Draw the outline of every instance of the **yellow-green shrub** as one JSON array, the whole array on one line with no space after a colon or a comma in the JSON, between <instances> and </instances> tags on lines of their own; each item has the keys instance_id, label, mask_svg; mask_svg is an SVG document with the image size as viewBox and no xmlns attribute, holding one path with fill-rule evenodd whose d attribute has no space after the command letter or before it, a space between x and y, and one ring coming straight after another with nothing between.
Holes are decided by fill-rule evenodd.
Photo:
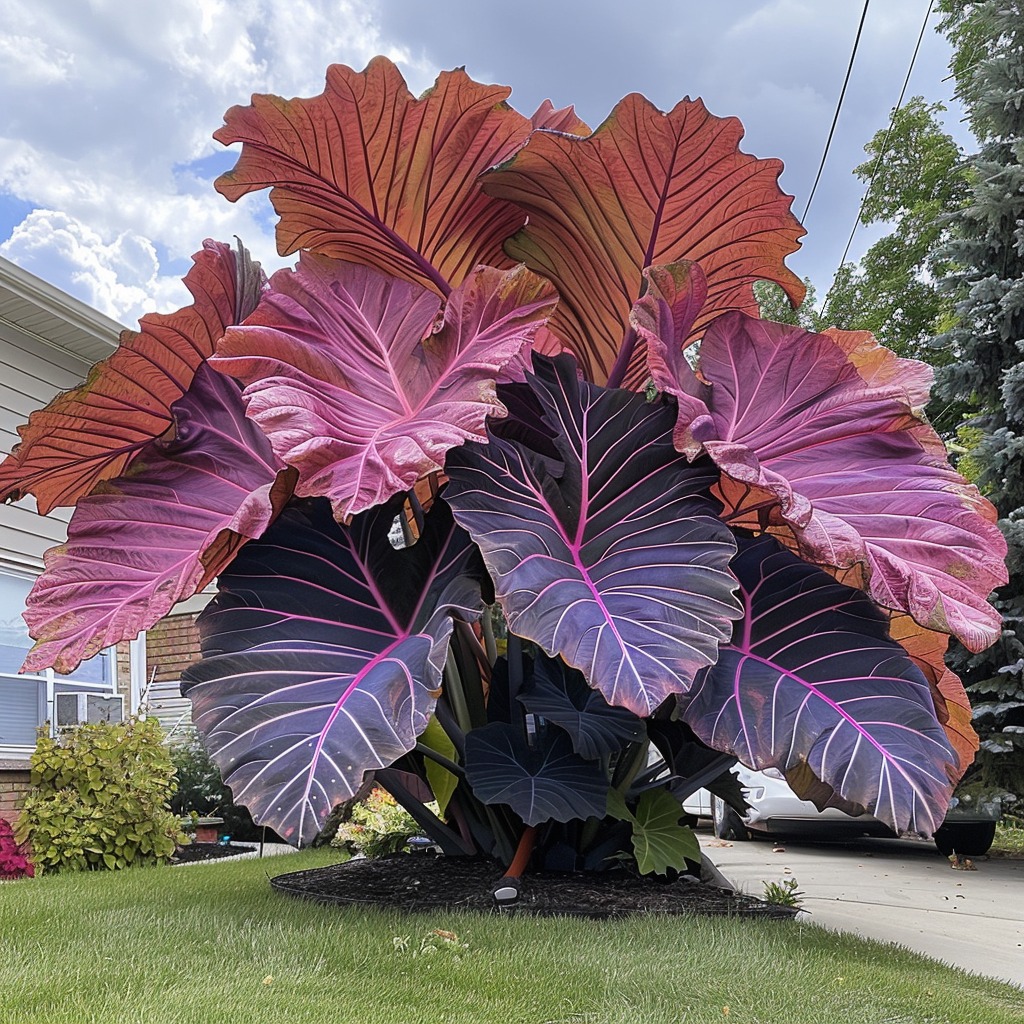
<instances>
[{"instance_id":1,"label":"yellow-green shrub","mask_svg":"<svg viewBox=\"0 0 1024 1024\"><path fill-rule=\"evenodd\" d=\"M16 832L17 840L31 844L36 870L117 868L170 859L177 843L185 841L178 818L168 810L168 801L175 791L174 768L156 719L131 719L123 723L88 724L62 732L56 740L41 730L30 762L32 789L24 799Z\"/></svg>"}]
</instances>

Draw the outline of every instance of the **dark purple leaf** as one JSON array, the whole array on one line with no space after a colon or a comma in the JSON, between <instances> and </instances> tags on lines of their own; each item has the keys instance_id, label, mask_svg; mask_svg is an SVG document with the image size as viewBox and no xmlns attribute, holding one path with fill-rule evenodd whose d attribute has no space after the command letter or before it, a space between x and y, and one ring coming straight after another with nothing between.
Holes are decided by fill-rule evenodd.
<instances>
[{"instance_id":1,"label":"dark purple leaf","mask_svg":"<svg viewBox=\"0 0 1024 1024\"><path fill-rule=\"evenodd\" d=\"M619 751L626 743L642 741L645 737L644 721L626 709L609 705L599 693L590 687L582 673L568 668L557 659L538 656L534 660L532 677L518 699L530 713L543 718L567 733L576 752L585 759L597 759Z\"/></svg>"},{"instance_id":2,"label":"dark purple leaf","mask_svg":"<svg viewBox=\"0 0 1024 1024\"><path fill-rule=\"evenodd\" d=\"M722 648L720 659L695 685L682 716L702 741L756 769L772 767L788 772L805 762L812 772L846 800L864 807L898 831L930 835L943 819L952 787L950 776L957 759L935 714L928 683L901 647L888 637L886 618L863 593L838 583L822 570L804 562L766 536L755 541L743 541L733 567L740 581L747 616L732 643Z\"/></svg>"},{"instance_id":3,"label":"dark purple leaf","mask_svg":"<svg viewBox=\"0 0 1024 1024\"><path fill-rule=\"evenodd\" d=\"M721 524L707 490L717 477L707 462L691 464L672 448L673 410L627 392L611 391L579 381L571 356L536 360L539 374L529 379L549 425L559 428L555 441L565 467L559 478L523 444L493 435L488 445L468 445L449 453L447 497L458 519L480 546L511 630L582 671L608 702L645 717L671 693L688 691L695 672L716 660L719 642L729 637L732 620L740 616L728 563L735 547L731 533Z\"/></svg>"},{"instance_id":4,"label":"dark purple leaf","mask_svg":"<svg viewBox=\"0 0 1024 1024\"><path fill-rule=\"evenodd\" d=\"M508 806L529 826L553 820L562 822L605 815L608 788L607 778L598 766L584 760L573 751L570 741L563 733L554 733L539 749L530 747L517 728L503 723L492 723L468 733L466 740L466 775L475 795L487 805L500 804Z\"/></svg>"},{"instance_id":5,"label":"dark purple leaf","mask_svg":"<svg viewBox=\"0 0 1024 1024\"><path fill-rule=\"evenodd\" d=\"M424 532L414 546L396 551L387 540L398 502L359 515L348 528L337 524L325 499L289 505L264 537L245 546L219 581L220 592L198 621L204 658L183 675L182 692L193 702L193 718L236 800L289 841L302 846L315 836L333 805L355 794L366 770L386 766L414 747L434 708L452 627L451 612L471 617L480 612L480 584L465 573L476 552L441 500L427 514Z\"/></svg>"}]
</instances>

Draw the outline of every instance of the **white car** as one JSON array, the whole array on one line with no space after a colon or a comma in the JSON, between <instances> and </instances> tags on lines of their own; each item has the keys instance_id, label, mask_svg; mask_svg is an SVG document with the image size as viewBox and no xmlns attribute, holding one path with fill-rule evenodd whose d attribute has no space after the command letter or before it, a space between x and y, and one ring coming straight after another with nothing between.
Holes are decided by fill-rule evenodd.
<instances>
[{"instance_id":1,"label":"white car","mask_svg":"<svg viewBox=\"0 0 1024 1024\"><path fill-rule=\"evenodd\" d=\"M705 790L700 790L684 802L684 810L695 816L711 818L716 837L737 841L749 839L751 833L817 835L894 837L893 829L869 814L852 816L832 807L820 812L811 802L799 799L793 792L782 773L775 769L756 771L737 764L732 770L738 777L749 810L742 816L724 801ZM935 835L936 846L946 855L954 852L967 856L980 856L987 851L993 840L997 815L991 812L970 812L953 808Z\"/></svg>"}]
</instances>

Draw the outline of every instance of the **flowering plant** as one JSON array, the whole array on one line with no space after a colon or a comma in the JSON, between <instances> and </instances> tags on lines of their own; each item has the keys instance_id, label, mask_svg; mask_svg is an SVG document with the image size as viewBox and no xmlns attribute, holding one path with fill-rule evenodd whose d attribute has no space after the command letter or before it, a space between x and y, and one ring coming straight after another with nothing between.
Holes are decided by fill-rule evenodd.
<instances>
[{"instance_id":1,"label":"flowering plant","mask_svg":"<svg viewBox=\"0 0 1024 1024\"><path fill-rule=\"evenodd\" d=\"M34 867L27 854L26 847L18 844L15 840L12 827L6 819L0 818L0 880L8 880L34 876Z\"/></svg>"}]
</instances>

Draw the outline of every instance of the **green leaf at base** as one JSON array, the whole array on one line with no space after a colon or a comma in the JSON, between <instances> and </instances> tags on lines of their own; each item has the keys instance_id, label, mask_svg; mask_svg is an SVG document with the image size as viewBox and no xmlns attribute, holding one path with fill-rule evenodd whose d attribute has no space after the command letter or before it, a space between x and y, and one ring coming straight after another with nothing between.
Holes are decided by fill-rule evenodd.
<instances>
[{"instance_id":1,"label":"green leaf at base","mask_svg":"<svg viewBox=\"0 0 1024 1024\"><path fill-rule=\"evenodd\" d=\"M612 817L630 822L633 828L632 841L638 867L642 874L666 874L669 869L683 870L687 859L700 861L699 844L692 830L678 823L684 813L682 805L666 790L649 790L641 795L634 814L630 812L621 793L613 789L608 794L608 814Z\"/></svg>"}]
</instances>

